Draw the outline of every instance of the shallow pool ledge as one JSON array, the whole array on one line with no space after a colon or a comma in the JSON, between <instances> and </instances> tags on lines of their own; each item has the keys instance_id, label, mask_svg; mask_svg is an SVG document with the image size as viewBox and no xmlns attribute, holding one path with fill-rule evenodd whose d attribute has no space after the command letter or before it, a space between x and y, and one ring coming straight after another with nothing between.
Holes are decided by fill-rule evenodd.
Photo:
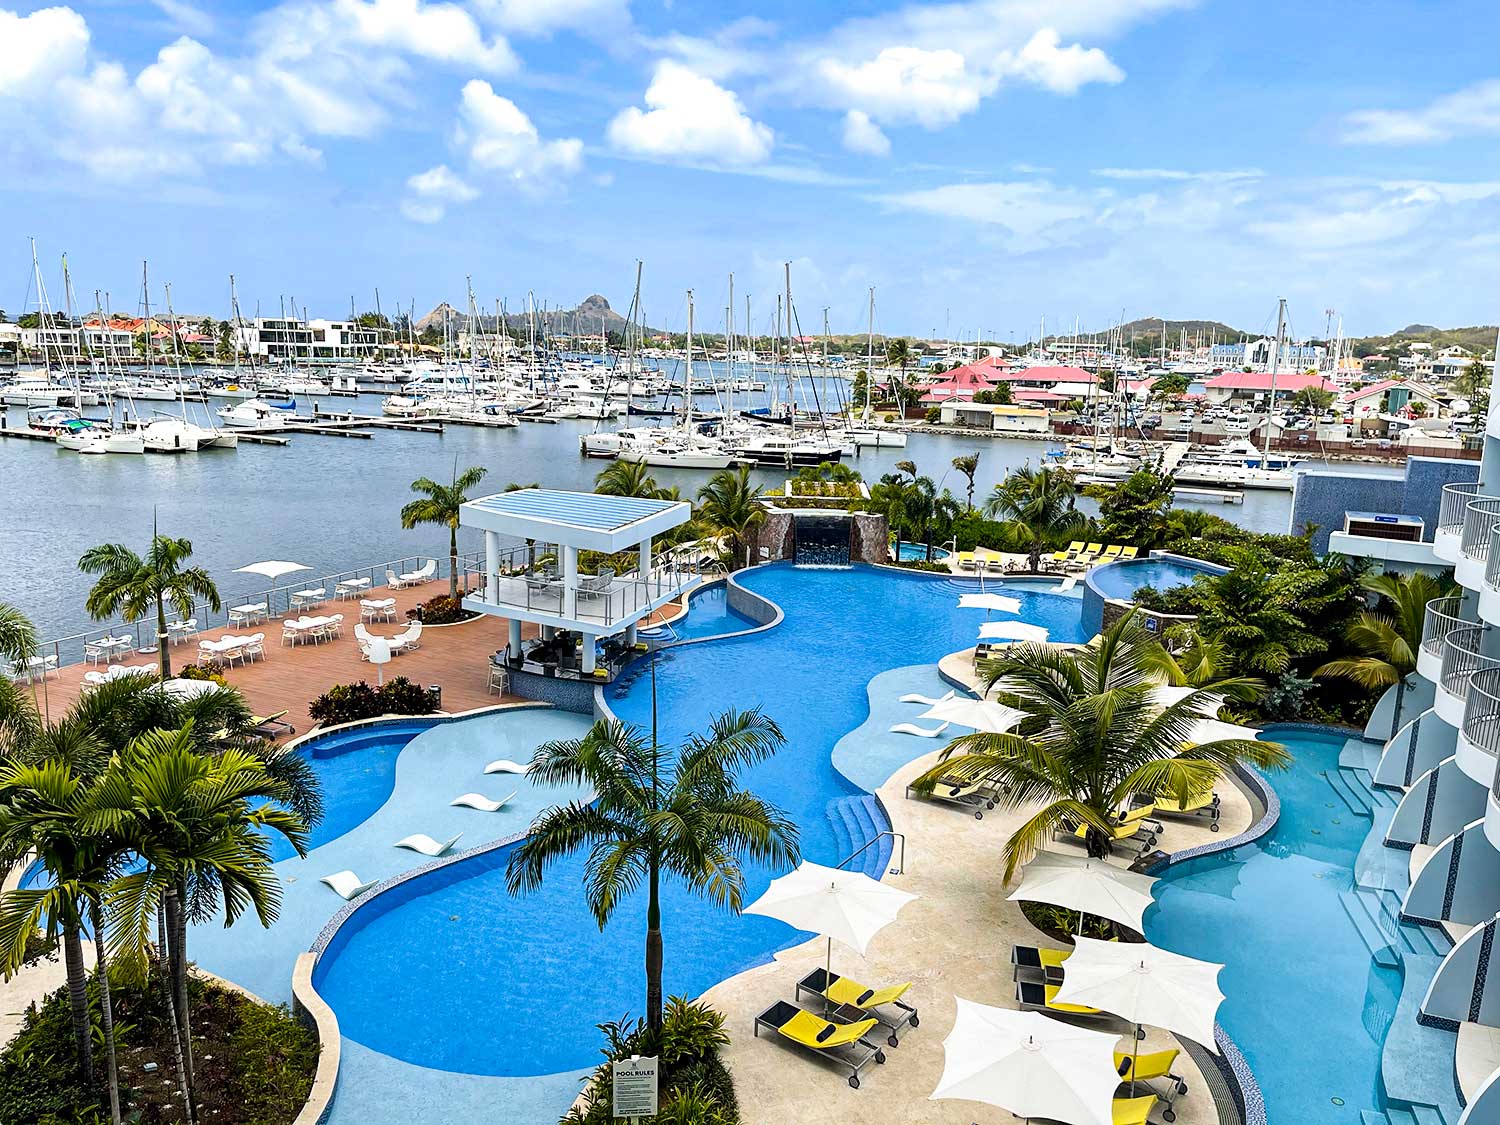
<instances>
[{"instance_id":1,"label":"shallow pool ledge","mask_svg":"<svg viewBox=\"0 0 1500 1125\"><path fill-rule=\"evenodd\" d=\"M341 1040L337 1017L315 988L311 980L319 957L315 952L305 952L298 957L293 973L292 984L293 1014L317 1035L320 1045L318 1065L308 1099L292 1125L321 1125L329 1117L334 1099L340 1062Z\"/></svg>"}]
</instances>

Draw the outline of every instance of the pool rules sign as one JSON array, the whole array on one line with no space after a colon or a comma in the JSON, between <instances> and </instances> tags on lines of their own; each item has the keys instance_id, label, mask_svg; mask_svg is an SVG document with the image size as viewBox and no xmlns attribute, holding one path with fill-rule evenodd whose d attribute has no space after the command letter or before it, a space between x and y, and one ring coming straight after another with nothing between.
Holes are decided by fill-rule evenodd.
<instances>
[{"instance_id":1,"label":"pool rules sign","mask_svg":"<svg viewBox=\"0 0 1500 1125\"><path fill-rule=\"evenodd\" d=\"M659 1063L658 1058L635 1056L626 1060L618 1060L613 1063L613 1117L620 1118L652 1117L658 1113L658 1087Z\"/></svg>"}]
</instances>

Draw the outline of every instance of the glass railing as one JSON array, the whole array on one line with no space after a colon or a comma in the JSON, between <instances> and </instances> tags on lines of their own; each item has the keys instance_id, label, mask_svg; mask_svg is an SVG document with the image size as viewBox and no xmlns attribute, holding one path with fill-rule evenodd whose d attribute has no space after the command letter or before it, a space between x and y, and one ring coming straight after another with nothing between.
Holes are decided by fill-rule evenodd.
<instances>
[{"instance_id":1,"label":"glass railing","mask_svg":"<svg viewBox=\"0 0 1500 1125\"><path fill-rule=\"evenodd\" d=\"M1423 628L1422 647L1428 655L1438 658L1442 658L1444 639L1456 628L1476 624L1461 617L1463 598L1459 596L1451 596L1431 600L1427 603Z\"/></svg>"},{"instance_id":2,"label":"glass railing","mask_svg":"<svg viewBox=\"0 0 1500 1125\"><path fill-rule=\"evenodd\" d=\"M1479 625L1467 625L1452 630L1445 639L1441 672L1439 681L1444 692L1461 699L1467 699L1471 679L1476 672L1492 668L1500 668L1500 658L1485 655L1480 650L1489 627Z\"/></svg>"},{"instance_id":3,"label":"glass railing","mask_svg":"<svg viewBox=\"0 0 1500 1125\"><path fill-rule=\"evenodd\" d=\"M1466 740L1492 757L1500 756L1500 668L1487 668L1474 673L1471 678L1461 730Z\"/></svg>"},{"instance_id":4,"label":"glass railing","mask_svg":"<svg viewBox=\"0 0 1500 1125\"><path fill-rule=\"evenodd\" d=\"M1437 530L1455 534L1460 533L1463 526L1467 504L1478 495L1479 483L1475 481L1444 485L1442 490Z\"/></svg>"},{"instance_id":5,"label":"glass railing","mask_svg":"<svg viewBox=\"0 0 1500 1125\"><path fill-rule=\"evenodd\" d=\"M1477 561L1484 561L1489 558L1492 534L1496 527L1500 525L1500 497L1487 496L1471 500L1466 507L1461 538L1461 552L1466 558Z\"/></svg>"}]
</instances>

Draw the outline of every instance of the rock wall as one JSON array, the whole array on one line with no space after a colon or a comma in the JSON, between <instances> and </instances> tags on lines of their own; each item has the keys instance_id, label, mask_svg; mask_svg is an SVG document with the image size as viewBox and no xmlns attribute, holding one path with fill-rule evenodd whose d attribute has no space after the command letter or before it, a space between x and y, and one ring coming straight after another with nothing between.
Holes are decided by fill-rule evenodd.
<instances>
[{"instance_id":1,"label":"rock wall","mask_svg":"<svg viewBox=\"0 0 1500 1125\"><path fill-rule=\"evenodd\" d=\"M851 562L885 563L890 561L889 529L886 517L880 513L858 512L852 515L854 525L851 536Z\"/></svg>"},{"instance_id":2,"label":"rock wall","mask_svg":"<svg viewBox=\"0 0 1500 1125\"><path fill-rule=\"evenodd\" d=\"M851 514L850 558L852 562L875 563L889 563L889 532L886 516L871 512L856 512ZM751 550L751 562L768 562L792 559L795 544L794 523L797 513L784 510L767 511L766 521L756 531Z\"/></svg>"}]
</instances>

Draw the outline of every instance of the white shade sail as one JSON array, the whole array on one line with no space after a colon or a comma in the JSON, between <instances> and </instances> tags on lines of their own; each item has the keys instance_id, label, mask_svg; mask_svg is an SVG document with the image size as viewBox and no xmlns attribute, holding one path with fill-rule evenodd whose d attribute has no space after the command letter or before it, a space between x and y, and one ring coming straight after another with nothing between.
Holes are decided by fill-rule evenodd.
<instances>
[{"instance_id":1,"label":"white shade sail","mask_svg":"<svg viewBox=\"0 0 1500 1125\"><path fill-rule=\"evenodd\" d=\"M975 608L1008 612L1019 612L1021 607L1019 599L999 594L984 592L960 594L959 608Z\"/></svg>"},{"instance_id":2,"label":"white shade sail","mask_svg":"<svg viewBox=\"0 0 1500 1125\"><path fill-rule=\"evenodd\" d=\"M1160 685L1151 689L1151 698L1154 703L1164 709L1180 702L1203 689L1190 686ZM1203 696L1199 710L1206 716L1211 717L1223 703L1224 697L1218 694L1208 693Z\"/></svg>"},{"instance_id":3,"label":"white shade sail","mask_svg":"<svg viewBox=\"0 0 1500 1125\"><path fill-rule=\"evenodd\" d=\"M743 912L779 919L801 930L812 931L847 945L863 955L871 939L895 918L900 909L917 897L873 879L867 875L804 862L797 869L772 881L766 891Z\"/></svg>"},{"instance_id":4,"label":"white shade sail","mask_svg":"<svg viewBox=\"0 0 1500 1125\"><path fill-rule=\"evenodd\" d=\"M1044 851L1037 854L1023 870L1021 886L1008 897L1014 901L1036 901L1109 919L1143 932L1142 915L1153 902L1153 889L1156 879L1114 866L1103 860Z\"/></svg>"},{"instance_id":5,"label":"white shade sail","mask_svg":"<svg viewBox=\"0 0 1500 1125\"><path fill-rule=\"evenodd\" d=\"M310 566L282 560L268 560L247 565L236 569L235 573L249 573L258 575L274 580L289 574L312 569Z\"/></svg>"},{"instance_id":6,"label":"white shade sail","mask_svg":"<svg viewBox=\"0 0 1500 1125\"><path fill-rule=\"evenodd\" d=\"M1260 731L1254 728L1209 718L1204 718L1195 723L1188 739L1188 743L1195 744L1233 739L1254 740Z\"/></svg>"},{"instance_id":7,"label":"white shade sail","mask_svg":"<svg viewBox=\"0 0 1500 1125\"><path fill-rule=\"evenodd\" d=\"M999 639L1038 642L1045 642L1048 638L1048 630L1039 626L1017 621L996 621L983 623L980 627L979 636L981 640L992 640Z\"/></svg>"},{"instance_id":8,"label":"white shade sail","mask_svg":"<svg viewBox=\"0 0 1500 1125\"><path fill-rule=\"evenodd\" d=\"M940 701L918 717L953 723L985 733L1003 733L1009 731L1021 720L1028 716L1026 712L992 702L967 698L956 697L951 699Z\"/></svg>"},{"instance_id":9,"label":"white shade sail","mask_svg":"<svg viewBox=\"0 0 1500 1125\"><path fill-rule=\"evenodd\" d=\"M1114 1065L1114 1049L1118 1035L1078 1027L1035 1013L984 1005L959 997L954 1027L944 1041L945 1064L943 1075L930 1097L964 1099L997 1106L1023 1118L1040 1118L1079 1125L1111 1125L1113 1096L1120 1079Z\"/></svg>"},{"instance_id":10,"label":"white shade sail","mask_svg":"<svg viewBox=\"0 0 1500 1125\"><path fill-rule=\"evenodd\" d=\"M1159 1027L1190 1039L1216 1052L1214 1029L1218 1009L1225 996L1218 987L1218 976L1224 965L1194 959L1145 943L1119 943L1080 937L1066 963L1063 982L1056 997L1056 1002L1085 1005L1111 1012L1131 1022Z\"/></svg>"}]
</instances>

